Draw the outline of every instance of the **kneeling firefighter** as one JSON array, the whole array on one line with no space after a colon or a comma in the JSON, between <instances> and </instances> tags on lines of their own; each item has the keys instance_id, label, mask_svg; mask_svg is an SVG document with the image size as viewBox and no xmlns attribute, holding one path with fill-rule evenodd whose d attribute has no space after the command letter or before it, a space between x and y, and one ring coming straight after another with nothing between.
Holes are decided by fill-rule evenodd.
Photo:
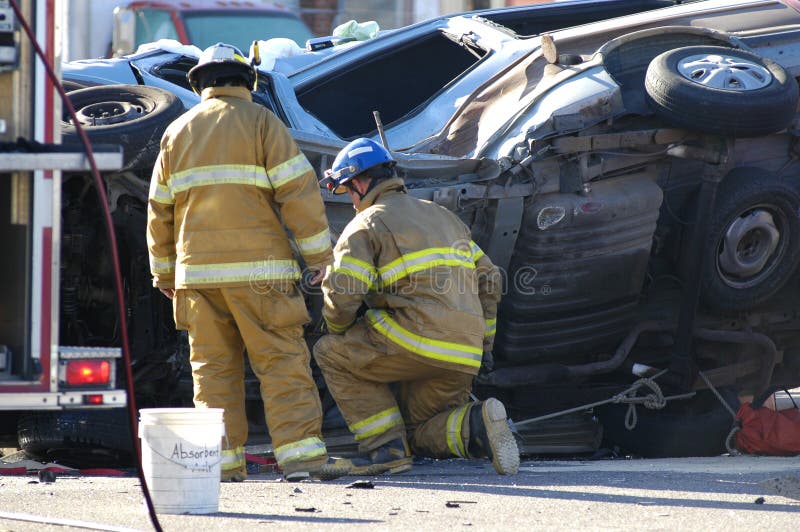
<instances>
[{"instance_id":1,"label":"kneeling firefighter","mask_svg":"<svg viewBox=\"0 0 800 532\"><path fill-rule=\"evenodd\" d=\"M188 76L192 88L201 95L201 102L172 123L164 133L149 192L147 238L154 285L174 301L176 327L188 330L195 406L223 408L226 436L222 439L222 481L242 481L246 476L244 445L248 437L244 382L244 349L260 382L266 420L277 461L288 480L337 478L348 471L347 463L332 464L321 436L322 413L318 391L310 370L310 354L303 337L303 324L309 320L304 300L296 285L301 273L283 225L289 228L309 269L317 271L317 284L331 260L331 239L315 172L284 126L268 109L252 102L250 91L256 82L256 71L235 47L219 43L206 49Z\"/></svg>"},{"instance_id":2,"label":"kneeling firefighter","mask_svg":"<svg viewBox=\"0 0 800 532\"><path fill-rule=\"evenodd\" d=\"M348 193L358 214L345 228L334 249L334 263L323 281L324 317L330 333L319 340L313 351L329 388L364 455L351 461L351 474L397 473L411 469L411 453L431 457L489 458L499 474L517 473L520 456L501 401L491 398L483 402L468 402L472 382L481 365L483 350L491 350L501 287L499 271L471 238L469 228L453 213L434 203L408 196L403 180L395 175L395 162L386 148L369 139L356 139L338 154L324 181L334 193ZM361 318L357 315L362 302L369 308ZM398 398L390 389L390 383L399 383Z\"/></svg>"}]
</instances>

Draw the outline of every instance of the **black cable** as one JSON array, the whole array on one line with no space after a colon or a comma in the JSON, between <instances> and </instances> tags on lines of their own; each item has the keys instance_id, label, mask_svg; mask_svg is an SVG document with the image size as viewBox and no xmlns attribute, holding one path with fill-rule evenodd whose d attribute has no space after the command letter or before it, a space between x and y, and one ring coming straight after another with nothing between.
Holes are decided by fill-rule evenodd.
<instances>
[{"instance_id":1,"label":"black cable","mask_svg":"<svg viewBox=\"0 0 800 532\"><path fill-rule=\"evenodd\" d=\"M134 460L151 521L157 532L162 532L162 528L158 520L146 482L141 463L141 450L138 435L137 412L133 390L133 382L131 370L131 361L128 338L120 264L115 233L104 185L95 161L93 151L85 132L77 118L73 107L61 83L37 41L30 26L22 13L16 0L9 0L12 8L23 29L44 66L48 76L59 94L72 119L85 150L94 180L106 227L113 266L120 324L121 341L126 373L126 390L128 397L128 408L134 454Z\"/></svg>"}]
</instances>

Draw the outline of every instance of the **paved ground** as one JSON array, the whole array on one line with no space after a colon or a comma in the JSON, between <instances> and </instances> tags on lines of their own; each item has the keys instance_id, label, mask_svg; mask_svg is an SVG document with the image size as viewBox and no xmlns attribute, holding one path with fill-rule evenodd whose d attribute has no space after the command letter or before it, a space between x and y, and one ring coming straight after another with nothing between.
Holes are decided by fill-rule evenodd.
<instances>
[{"instance_id":1,"label":"paved ground","mask_svg":"<svg viewBox=\"0 0 800 532\"><path fill-rule=\"evenodd\" d=\"M518 475L499 478L485 462L427 461L417 464L409 474L371 479L374 489L348 488L354 477L330 482L284 483L274 474L253 475L245 483L221 485L219 513L209 515L160 515L160 522L166 531L227 531L266 528L297 529L360 528L365 530L522 529L559 530L644 530L797 531L800 527L800 500L773 495L758 483L775 477L800 477L800 458L787 458L738 456L703 459L572 461L524 461ZM151 530L136 477L60 477L53 483L39 483L34 476L0 476L0 531L49 531L88 528L113 531L120 528ZM67 527L52 523L66 519L82 521Z\"/></svg>"}]
</instances>

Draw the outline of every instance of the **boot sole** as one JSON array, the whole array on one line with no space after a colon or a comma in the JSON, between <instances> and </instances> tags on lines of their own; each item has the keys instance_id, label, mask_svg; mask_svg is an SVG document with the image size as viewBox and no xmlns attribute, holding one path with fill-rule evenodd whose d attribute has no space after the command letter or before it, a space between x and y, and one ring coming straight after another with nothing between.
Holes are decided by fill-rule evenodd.
<instances>
[{"instance_id":1,"label":"boot sole","mask_svg":"<svg viewBox=\"0 0 800 532\"><path fill-rule=\"evenodd\" d=\"M519 469L519 450L515 439L509 427L505 408L500 401L494 398L489 398L482 404L482 416L493 458L492 463L498 474L516 474Z\"/></svg>"},{"instance_id":2,"label":"boot sole","mask_svg":"<svg viewBox=\"0 0 800 532\"><path fill-rule=\"evenodd\" d=\"M348 466L344 466L326 465L311 471L302 471L290 473L284 475L285 480L289 482L299 482L312 479L324 481L333 480L349 474L352 469Z\"/></svg>"},{"instance_id":3,"label":"boot sole","mask_svg":"<svg viewBox=\"0 0 800 532\"><path fill-rule=\"evenodd\" d=\"M381 464L371 464L367 466L360 467L354 466L348 474L351 476L372 476L386 474L396 474L409 471L412 467L413 459L409 457Z\"/></svg>"},{"instance_id":4,"label":"boot sole","mask_svg":"<svg viewBox=\"0 0 800 532\"><path fill-rule=\"evenodd\" d=\"M336 479L349 474L351 470L349 467L336 467L338 466L327 465L317 471L312 472L311 476L316 479L326 481Z\"/></svg>"},{"instance_id":5,"label":"boot sole","mask_svg":"<svg viewBox=\"0 0 800 532\"><path fill-rule=\"evenodd\" d=\"M220 479L221 482L242 482L247 478L246 472L239 470L234 470L230 471L222 471Z\"/></svg>"}]
</instances>

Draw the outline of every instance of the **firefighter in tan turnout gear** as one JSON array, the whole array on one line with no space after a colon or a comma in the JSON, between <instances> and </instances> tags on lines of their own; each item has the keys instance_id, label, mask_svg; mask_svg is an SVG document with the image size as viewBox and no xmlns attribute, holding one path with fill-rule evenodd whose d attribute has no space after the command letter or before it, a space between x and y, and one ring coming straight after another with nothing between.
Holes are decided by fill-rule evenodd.
<instances>
[{"instance_id":1,"label":"firefighter in tan turnout gear","mask_svg":"<svg viewBox=\"0 0 800 532\"><path fill-rule=\"evenodd\" d=\"M154 285L173 300L176 327L188 330L195 406L223 408L226 434L222 443L222 481L242 481L246 476L244 445L248 436L244 384L244 349L260 382L267 423L277 461L287 479L334 478L347 472L346 464L332 464L321 436L321 403L310 369L310 354L303 338L303 325L309 318L296 282L301 274L282 223L290 229L308 267L318 271L317 283L331 260L331 241L316 174L283 125L269 110L252 102L250 90L255 85L256 73L237 48L219 43L205 50L187 77L202 101L171 124L161 140L161 151L153 172L149 198L147 236Z\"/></svg>"},{"instance_id":2,"label":"firefighter in tan turnout gear","mask_svg":"<svg viewBox=\"0 0 800 532\"><path fill-rule=\"evenodd\" d=\"M351 461L351 474L397 473L411 469L411 454L436 457L490 458L498 474L517 473L520 455L501 402L491 397L483 402L468 402L472 381L480 367L484 350L491 349L501 286L498 270L470 238L469 229L452 213L439 205L411 197L394 171L394 162L385 148L369 139L356 139L339 152L325 181L334 193L349 193L357 212L340 237L334 251L334 263L323 282L324 316L330 333L319 340L313 351L329 388L364 455ZM399 383L398 397L393 394L389 383ZM356 317L363 302L368 308L362 317Z\"/></svg>"}]
</instances>

